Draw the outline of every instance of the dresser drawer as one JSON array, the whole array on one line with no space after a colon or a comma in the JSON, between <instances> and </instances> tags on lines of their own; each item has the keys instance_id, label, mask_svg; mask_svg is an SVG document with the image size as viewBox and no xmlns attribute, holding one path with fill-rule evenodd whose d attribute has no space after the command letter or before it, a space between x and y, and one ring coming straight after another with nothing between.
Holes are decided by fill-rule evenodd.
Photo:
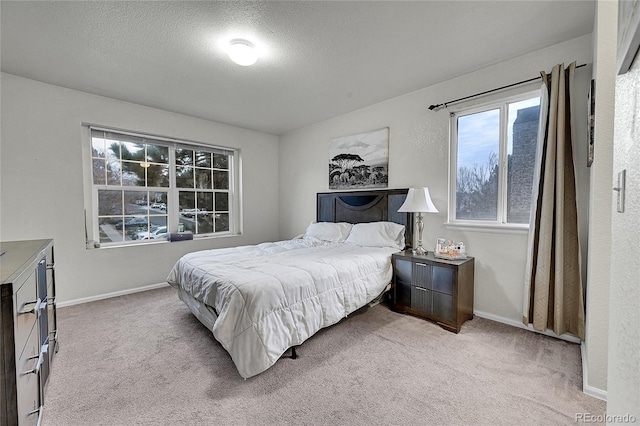
<instances>
[{"instance_id":1,"label":"dresser drawer","mask_svg":"<svg viewBox=\"0 0 640 426\"><path fill-rule=\"evenodd\" d=\"M50 347L54 347L57 340L56 308L57 310L55 297L48 297L47 300L48 330L49 328L49 343ZM49 356L53 357L53 351L51 351Z\"/></svg>"},{"instance_id":2,"label":"dresser drawer","mask_svg":"<svg viewBox=\"0 0 640 426\"><path fill-rule=\"evenodd\" d=\"M41 359L41 348L38 337L38 327L34 326L31 330L25 346L16 364L17 388L18 424L37 424L40 402L39 363Z\"/></svg>"},{"instance_id":3,"label":"dresser drawer","mask_svg":"<svg viewBox=\"0 0 640 426\"><path fill-rule=\"evenodd\" d=\"M55 270L53 266L53 241L48 239L41 240L1 241L3 254L0 258L0 333L2 337L0 343L0 426L39 425L44 399L46 379L50 369L51 345L46 344L55 336L56 311L55 296Z\"/></svg>"},{"instance_id":4,"label":"dresser drawer","mask_svg":"<svg viewBox=\"0 0 640 426\"><path fill-rule=\"evenodd\" d=\"M34 269L16 292L14 309L16 314L15 325L15 346L16 354L21 353L32 329L37 319L37 311L40 306L36 293L36 273Z\"/></svg>"}]
</instances>

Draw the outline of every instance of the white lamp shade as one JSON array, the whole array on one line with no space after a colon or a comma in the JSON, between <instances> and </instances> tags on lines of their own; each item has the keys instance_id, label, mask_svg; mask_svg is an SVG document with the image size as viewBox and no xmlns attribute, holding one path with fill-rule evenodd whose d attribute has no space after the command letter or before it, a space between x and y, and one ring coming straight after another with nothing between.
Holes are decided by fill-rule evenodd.
<instances>
[{"instance_id":1,"label":"white lamp shade","mask_svg":"<svg viewBox=\"0 0 640 426\"><path fill-rule=\"evenodd\" d=\"M438 212L430 197L429 191L427 187L421 188L410 188L405 201L399 209L398 212Z\"/></svg>"},{"instance_id":2,"label":"white lamp shade","mask_svg":"<svg viewBox=\"0 0 640 426\"><path fill-rule=\"evenodd\" d=\"M228 49L228 54L231 59L236 63L242 66L248 66L252 65L257 62L258 56L254 46L249 42L245 40L236 39L238 40L232 40Z\"/></svg>"}]
</instances>

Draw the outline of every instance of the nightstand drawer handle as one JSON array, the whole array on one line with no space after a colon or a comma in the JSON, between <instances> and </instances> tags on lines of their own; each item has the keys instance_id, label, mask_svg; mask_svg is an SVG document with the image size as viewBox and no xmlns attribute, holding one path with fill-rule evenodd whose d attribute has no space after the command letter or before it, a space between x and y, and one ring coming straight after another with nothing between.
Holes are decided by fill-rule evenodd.
<instances>
[{"instance_id":1,"label":"nightstand drawer handle","mask_svg":"<svg viewBox=\"0 0 640 426\"><path fill-rule=\"evenodd\" d=\"M415 263L417 267L418 266L422 267L426 267L429 265L422 263Z\"/></svg>"},{"instance_id":2,"label":"nightstand drawer handle","mask_svg":"<svg viewBox=\"0 0 640 426\"><path fill-rule=\"evenodd\" d=\"M424 292L428 291L427 289L417 286L413 287L417 290L424 291Z\"/></svg>"}]
</instances>

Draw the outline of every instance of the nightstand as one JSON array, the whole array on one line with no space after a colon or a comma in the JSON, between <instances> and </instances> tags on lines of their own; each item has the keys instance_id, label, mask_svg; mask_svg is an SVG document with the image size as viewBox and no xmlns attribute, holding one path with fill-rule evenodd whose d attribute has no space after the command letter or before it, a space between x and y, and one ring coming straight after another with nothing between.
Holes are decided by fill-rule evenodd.
<instances>
[{"instance_id":1,"label":"nightstand","mask_svg":"<svg viewBox=\"0 0 640 426\"><path fill-rule=\"evenodd\" d=\"M424 255L415 255L408 250L391 255L394 272L391 293L391 306L396 311L410 314L434 321L447 330L458 333L463 323L468 319L473 319L474 279L474 257L460 260L448 260L436 258L431 251Z\"/></svg>"}]
</instances>

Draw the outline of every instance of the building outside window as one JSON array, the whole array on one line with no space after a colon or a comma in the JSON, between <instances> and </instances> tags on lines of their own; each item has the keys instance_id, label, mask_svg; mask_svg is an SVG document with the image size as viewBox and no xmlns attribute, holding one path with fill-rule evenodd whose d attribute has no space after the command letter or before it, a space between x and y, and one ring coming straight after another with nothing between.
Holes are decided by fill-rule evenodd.
<instances>
[{"instance_id":1,"label":"building outside window","mask_svg":"<svg viewBox=\"0 0 640 426\"><path fill-rule=\"evenodd\" d=\"M239 203L235 186L234 164L239 152L232 149L90 127L91 177L91 197L87 229L88 239L100 245L113 245L134 244L141 241L165 240L169 232L181 230L191 232L196 236L211 236L226 235L237 232L238 226L235 211Z\"/></svg>"},{"instance_id":2,"label":"building outside window","mask_svg":"<svg viewBox=\"0 0 640 426\"><path fill-rule=\"evenodd\" d=\"M452 113L451 120L451 176L449 222L453 224L472 225L527 227L529 223L540 111L540 92L536 91L527 94L486 105Z\"/></svg>"}]
</instances>

